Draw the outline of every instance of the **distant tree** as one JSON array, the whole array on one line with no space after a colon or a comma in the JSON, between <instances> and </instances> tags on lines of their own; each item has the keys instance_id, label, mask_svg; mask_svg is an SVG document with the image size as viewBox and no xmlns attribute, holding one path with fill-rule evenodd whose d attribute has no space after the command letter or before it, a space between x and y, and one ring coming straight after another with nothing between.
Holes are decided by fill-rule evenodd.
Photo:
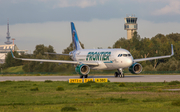
<instances>
[{"instance_id":1,"label":"distant tree","mask_svg":"<svg viewBox=\"0 0 180 112\"><path fill-rule=\"evenodd\" d=\"M21 60L17 60L13 58L11 52L10 52L6 55L5 62L3 65L3 68L14 67L15 66L19 66L23 64ZM13 53L15 57L19 58L20 57L18 53L19 52L14 51Z\"/></svg>"},{"instance_id":2,"label":"distant tree","mask_svg":"<svg viewBox=\"0 0 180 112\"><path fill-rule=\"evenodd\" d=\"M163 63L160 63L158 67L157 68L158 71L178 71L179 69L179 61L178 61L174 58L169 59L167 62Z\"/></svg>"},{"instance_id":3,"label":"distant tree","mask_svg":"<svg viewBox=\"0 0 180 112\"><path fill-rule=\"evenodd\" d=\"M47 59L47 55L49 60L51 57L51 59L55 57L55 55L49 55L45 54L45 52L54 53L55 53L53 46L50 45L47 47L42 44L38 45L36 45L36 47L34 51L33 52L33 56L36 58L41 59L42 57L42 59L46 57Z\"/></svg>"},{"instance_id":4,"label":"distant tree","mask_svg":"<svg viewBox=\"0 0 180 112\"><path fill-rule=\"evenodd\" d=\"M53 70L56 65L56 63L47 63L33 62L29 61L31 62L26 62L24 66L23 65L23 70L27 72L49 72L53 71ZM31 58L42 59L54 59L57 57L54 55L45 54L45 52L55 53L54 48L50 45L47 47L42 44L41 45L37 45L35 50L33 52L33 56L32 54Z\"/></svg>"},{"instance_id":5,"label":"distant tree","mask_svg":"<svg viewBox=\"0 0 180 112\"><path fill-rule=\"evenodd\" d=\"M180 67L180 62L179 64L180 56L180 34L177 33L173 34L173 33L168 35L158 34L155 36L151 38L140 38L140 34L139 36L137 32L134 32L132 39L128 40L124 38L119 38L121 39L117 40L113 46L113 48L122 48L126 49L130 51L134 59L142 58L146 58L150 57L166 55L170 55L171 51L170 46L172 43L174 46L174 51L175 55L173 56L176 61L171 60L171 58L158 59L156 60L140 62L144 68L145 71L150 71L148 70L154 71L158 70L159 71L164 71L175 70L180 70L180 69L177 68ZM176 62L178 63L175 63Z\"/></svg>"},{"instance_id":6,"label":"distant tree","mask_svg":"<svg viewBox=\"0 0 180 112\"><path fill-rule=\"evenodd\" d=\"M63 64L59 65L58 63L51 63L43 62L45 63L35 62L30 62L26 63L23 67L23 70L27 72L56 72L69 71L74 70L74 67L70 64ZM46 59L63 60L70 60L72 59L68 56L57 55L45 54L45 52L55 53L54 48L50 45L47 47L42 44L38 45L37 45L35 50L33 52L33 56L32 54L31 58L42 59ZM70 51L73 51L73 45L71 42L70 45L65 49L64 49L63 53L65 54L69 54ZM84 45L81 43L82 48L84 48Z\"/></svg>"},{"instance_id":7,"label":"distant tree","mask_svg":"<svg viewBox=\"0 0 180 112\"><path fill-rule=\"evenodd\" d=\"M130 50L130 45L131 47L130 42L130 41L124 38L119 38L121 39L117 40L113 46L113 48L123 48L129 50Z\"/></svg>"},{"instance_id":8,"label":"distant tree","mask_svg":"<svg viewBox=\"0 0 180 112\"><path fill-rule=\"evenodd\" d=\"M177 41L173 44L174 48L174 55L175 59L179 60L180 62L180 41Z\"/></svg>"},{"instance_id":9,"label":"distant tree","mask_svg":"<svg viewBox=\"0 0 180 112\"><path fill-rule=\"evenodd\" d=\"M166 35L166 36L174 41L180 41L180 34L178 33L174 33L170 34Z\"/></svg>"},{"instance_id":10,"label":"distant tree","mask_svg":"<svg viewBox=\"0 0 180 112\"><path fill-rule=\"evenodd\" d=\"M141 48L142 43L141 40L140 35L135 31L133 34L133 36L131 40L132 40L131 42L131 46L132 44L134 46L136 50L140 50Z\"/></svg>"},{"instance_id":11,"label":"distant tree","mask_svg":"<svg viewBox=\"0 0 180 112\"><path fill-rule=\"evenodd\" d=\"M147 64L144 68L143 66L143 71L156 71L156 69L150 64L148 66Z\"/></svg>"},{"instance_id":12,"label":"distant tree","mask_svg":"<svg viewBox=\"0 0 180 112\"><path fill-rule=\"evenodd\" d=\"M62 53L65 54L70 54L68 53L74 50L74 46L72 42L71 42L69 46L65 49L64 49ZM83 44L80 42L81 47L84 49L84 44Z\"/></svg>"}]
</instances>

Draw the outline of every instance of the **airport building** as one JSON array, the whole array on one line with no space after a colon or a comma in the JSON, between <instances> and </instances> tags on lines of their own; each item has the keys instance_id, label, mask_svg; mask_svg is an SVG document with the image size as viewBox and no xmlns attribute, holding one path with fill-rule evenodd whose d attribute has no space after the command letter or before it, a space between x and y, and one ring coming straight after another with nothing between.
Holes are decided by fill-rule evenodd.
<instances>
[{"instance_id":1,"label":"airport building","mask_svg":"<svg viewBox=\"0 0 180 112\"><path fill-rule=\"evenodd\" d=\"M128 16L125 18L123 19L125 20L124 29L127 30L127 39L131 39L133 37L133 33L138 29L137 20L137 16L136 18L133 14L132 16Z\"/></svg>"},{"instance_id":2,"label":"airport building","mask_svg":"<svg viewBox=\"0 0 180 112\"><path fill-rule=\"evenodd\" d=\"M7 42L6 40L5 45L0 45L0 64L1 64L5 63L5 59L8 52L10 52L10 49L12 49L12 51L15 51L19 53L20 56L22 53L25 53L26 55L27 51L28 50L19 50L16 44L14 44L14 40L15 40L13 37L12 41L13 39L13 44L10 40L11 36L10 38L9 25L9 21L7 24L7 37L6 35Z\"/></svg>"}]
</instances>

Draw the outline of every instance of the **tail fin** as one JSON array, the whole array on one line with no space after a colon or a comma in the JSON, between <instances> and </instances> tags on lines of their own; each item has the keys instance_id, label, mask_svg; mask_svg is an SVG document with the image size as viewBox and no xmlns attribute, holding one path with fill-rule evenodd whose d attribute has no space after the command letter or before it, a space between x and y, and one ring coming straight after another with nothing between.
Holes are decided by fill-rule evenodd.
<instances>
[{"instance_id":1,"label":"tail fin","mask_svg":"<svg viewBox=\"0 0 180 112\"><path fill-rule=\"evenodd\" d=\"M71 22L71 27L72 37L72 41L74 45L74 49L77 50L83 49L82 48L79 41L78 36L76 31L75 26L73 22Z\"/></svg>"}]
</instances>

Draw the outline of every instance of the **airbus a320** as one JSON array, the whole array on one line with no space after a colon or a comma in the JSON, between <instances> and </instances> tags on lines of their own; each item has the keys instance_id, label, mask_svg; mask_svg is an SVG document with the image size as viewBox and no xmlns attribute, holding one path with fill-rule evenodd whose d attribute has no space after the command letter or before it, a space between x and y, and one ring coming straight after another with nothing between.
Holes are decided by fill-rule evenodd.
<instances>
[{"instance_id":1,"label":"airbus a320","mask_svg":"<svg viewBox=\"0 0 180 112\"><path fill-rule=\"evenodd\" d=\"M125 68L129 68L129 71L134 74L137 74L141 72L142 70L142 65L136 62L151 60L166 58L168 58L174 55L173 46L171 43L171 55L162 56L145 58L137 59L133 59L132 55L131 54L128 50L120 48L112 49L82 49L77 33L75 26L73 22L71 22L72 41L75 49L68 54L59 54L62 55L67 55L71 57L73 61L63 60L58 60L38 59L32 59L20 58L16 58L13 54L11 49L11 51L13 58L21 60L28 61L46 62L65 63L70 64L74 64L75 66L75 70L80 76L80 78L87 78L90 71L90 69L101 70L116 70L118 71L114 73L115 77L124 77L123 69Z\"/></svg>"}]
</instances>

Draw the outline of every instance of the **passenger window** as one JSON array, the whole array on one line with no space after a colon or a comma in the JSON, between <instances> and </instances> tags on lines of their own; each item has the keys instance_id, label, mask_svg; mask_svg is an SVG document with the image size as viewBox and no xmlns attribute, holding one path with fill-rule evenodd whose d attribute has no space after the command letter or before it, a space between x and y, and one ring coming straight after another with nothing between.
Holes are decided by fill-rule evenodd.
<instances>
[{"instance_id":1,"label":"passenger window","mask_svg":"<svg viewBox=\"0 0 180 112\"><path fill-rule=\"evenodd\" d=\"M131 56L131 54L128 54L128 56Z\"/></svg>"}]
</instances>

